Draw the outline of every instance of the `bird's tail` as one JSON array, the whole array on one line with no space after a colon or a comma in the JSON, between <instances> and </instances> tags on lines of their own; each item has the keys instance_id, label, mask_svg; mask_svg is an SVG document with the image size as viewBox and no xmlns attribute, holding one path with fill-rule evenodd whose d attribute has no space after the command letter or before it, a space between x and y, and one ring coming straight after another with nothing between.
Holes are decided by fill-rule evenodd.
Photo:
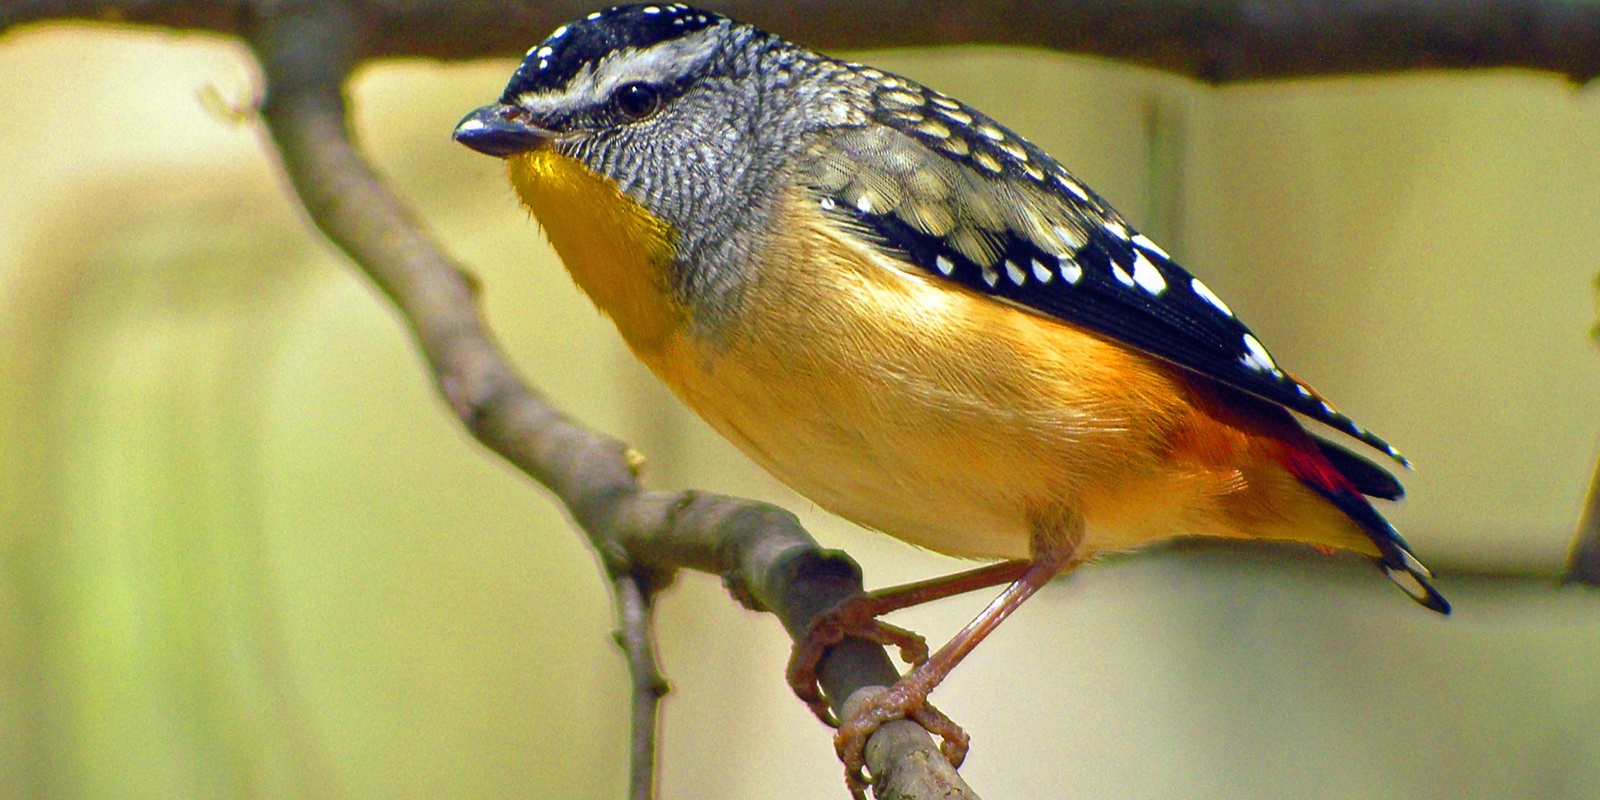
<instances>
[{"instance_id":1,"label":"bird's tail","mask_svg":"<svg viewBox=\"0 0 1600 800\"><path fill-rule=\"evenodd\" d=\"M1294 481L1329 503L1344 519L1337 520L1337 535L1321 529L1310 517L1296 516L1293 529L1265 531L1258 527L1253 534L1258 538L1285 539L1350 549L1374 555L1379 566L1392 581L1420 604L1442 614L1449 614L1452 606L1432 584L1432 573L1415 557L1406 541L1370 503L1367 496L1392 500L1401 498L1405 492L1393 475L1383 467L1339 445L1308 432L1284 410L1252 396L1214 384L1206 384L1199 392L1206 417L1220 424L1208 434L1203 432L1192 437L1198 441L1208 436L1226 438L1215 431L1241 431L1265 448L1253 451L1283 468ZM1372 548L1362 546L1361 535L1371 542ZM1312 496L1297 492L1308 502L1316 502ZM1207 452L1207 448L1195 447L1196 452ZM1228 447L1212 447L1225 453ZM1344 523L1347 519L1359 532ZM1323 513L1330 511L1317 503Z\"/></svg>"},{"instance_id":2,"label":"bird's tail","mask_svg":"<svg viewBox=\"0 0 1600 800\"><path fill-rule=\"evenodd\" d=\"M1432 584L1432 573L1416 558L1407 542L1372 505L1356 486L1380 483L1362 470L1356 475L1349 475L1351 465L1327 458L1325 447L1313 464L1304 463L1312 459L1296 459L1289 465L1291 471L1300 481L1323 497L1361 527L1379 551L1377 564L1391 580L1421 605L1442 614L1450 614L1451 604ZM1352 454L1344 453L1368 469L1380 469Z\"/></svg>"}]
</instances>

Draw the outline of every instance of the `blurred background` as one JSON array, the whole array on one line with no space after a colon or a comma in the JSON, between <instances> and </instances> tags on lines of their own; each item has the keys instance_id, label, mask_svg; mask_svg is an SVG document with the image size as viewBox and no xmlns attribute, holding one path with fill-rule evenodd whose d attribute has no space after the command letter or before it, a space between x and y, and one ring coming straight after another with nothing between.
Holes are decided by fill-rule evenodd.
<instances>
[{"instance_id":1,"label":"blurred background","mask_svg":"<svg viewBox=\"0 0 1600 800\"><path fill-rule=\"evenodd\" d=\"M547 495L471 442L439 401L396 313L314 233L286 192L259 125L228 110L249 107L260 84L246 52L225 39L78 26L28 28L0 39L0 794L3 798L619 798L626 784L626 676L598 563ZM1413 457L1409 499L1390 511L1458 609L1448 620L1417 609L1365 562L1294 549L1179 546L1093 565L1051 585L973 655L934 698L975 737L965 775L987 797L1600 798L1600 594L1555 586L1600 442L1600 356L1587 338L1600 259L1600 94L1545 75L1511 72L1290 81L1215 89L1128 66L1040 52L966 48L857 55L976 104L1056 155L1219 292L1288 366ZM478 271L490 325L533 381L578 418L632 442L649 457L648 482L766 498L795 510L823 543L850 551L875 587L940 574L963 566L836 520L759 472L659 389L570 282L505 183L499 163L450 143L454 122L501 91L513 62L389 63L365 68L350 88L364 149L450 250ZM774 619L740 609L710 575L684 575L660 603L661 658L675 689L664 705L663 798L844 797L828 734L784 688L787 641ZM971 596L895 618L941 642L989 599Z\"/></svg>"}]
</instances>

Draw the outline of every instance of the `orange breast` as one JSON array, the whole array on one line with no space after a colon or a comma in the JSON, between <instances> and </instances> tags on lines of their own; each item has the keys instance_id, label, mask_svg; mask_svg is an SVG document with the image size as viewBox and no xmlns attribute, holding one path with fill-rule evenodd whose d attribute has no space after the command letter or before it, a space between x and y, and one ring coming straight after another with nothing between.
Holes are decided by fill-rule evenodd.
<instances>
[{"instance_id":1,"label":"orange breast","mask_svg":"<svg viewBox=\"0 0 1600 800\"><path fill-rule=\"evenodd\" d=\"M544 147L508 158L509 176L524 204L539 222L576 283L617 326L632 348L643 357L664 347L685 321L685 312L666 289L665 268L674 255L672 234L667 225L618 190L613 182L595 174L580 162Z\"/></svg>"},{"instance_id":2,"label":"orange breast","mask_svg":"<svg viewBox=\"0 0 1600 800\"><path fill-rule=\"evenodd\" d=\"M736 323L706 339L690 333L689 314L666 293L661 269L671 255L671 237L659 221L571 159L537 153L512 161L513 180L580 286L611 316L636 354L690 406L754 460L825 509L919 545L960 557L1023 558L1040 526L1066 515L1086 520L1088 547L1115 551L1182 534L1292 539L1371 552L1371 546L1354 524L1281 469L1277 431L1232 416L1186 374L1101 336L1012 307L902 267L831 227L812 204L795 199L784 218L792 222L750 270Z\"/></svg>"}]
</instances>

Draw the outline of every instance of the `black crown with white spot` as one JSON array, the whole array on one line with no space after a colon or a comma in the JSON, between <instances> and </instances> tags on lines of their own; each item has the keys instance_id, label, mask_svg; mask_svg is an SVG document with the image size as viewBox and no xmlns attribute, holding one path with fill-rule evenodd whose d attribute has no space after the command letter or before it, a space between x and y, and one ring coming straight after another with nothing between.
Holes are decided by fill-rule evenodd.
<instances>
[{"instance_id":1,"label":"black crown with white spot","mask_svg":"<svg viewBox=\"0 0 1600 800\"><path fill-rule=\"evenodd\" d=\"M567 84L578 72L593 65L610 53L623 48L642 49L720 23L725 17L681 4L641 4L614 7L595 12L555 30L541 43L530 49L502 95L501 103L514 103L518 96L528 92L559 89Z\"/></svg>"}]
</instances>

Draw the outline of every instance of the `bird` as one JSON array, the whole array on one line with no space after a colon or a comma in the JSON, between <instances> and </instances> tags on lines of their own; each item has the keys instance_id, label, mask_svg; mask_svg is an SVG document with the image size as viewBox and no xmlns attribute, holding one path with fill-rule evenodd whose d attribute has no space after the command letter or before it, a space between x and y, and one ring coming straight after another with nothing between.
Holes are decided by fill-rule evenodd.
<instances>
[{"instance_id":1,"label":"bird","mask_svg":"<svg viewBox=\"0 0 1600 800\"><path fill-rule=\"evenodd\" d=\"M1183 536L1295 542L1365 555L1419 604L1445 615L1451 610L1425 566L1367 498L1398 499L1404 490L1390 471L1352 449L1359 444L1408 469L1406 458L1284 368L1224 301L1051 156L1004 125L959 100L887 71L827 56L750 25L682 4L634 4L597 11L560 27L526 53L499 99L468 114L453 131L460 144L506 161L511 184L576 283L613 323L632 352L690 408L764 469L829 512L931 551L995 563L943 580L878 594L823 621L799 662L811 662L843 635L862 635L916 651L914 635L875 621L880 612L954 592L1007 583L1000 596L940 651L914 653L910 672L848 720L832 719L806 663L790 664L797 691L831 724L852 794L865 796L861 749L874 728L908 716L944 737L945 754L959 764L966 735L929 705L927 695L981 639L1050 579L1093 558Z\"/></svg>"}]
</instances>

